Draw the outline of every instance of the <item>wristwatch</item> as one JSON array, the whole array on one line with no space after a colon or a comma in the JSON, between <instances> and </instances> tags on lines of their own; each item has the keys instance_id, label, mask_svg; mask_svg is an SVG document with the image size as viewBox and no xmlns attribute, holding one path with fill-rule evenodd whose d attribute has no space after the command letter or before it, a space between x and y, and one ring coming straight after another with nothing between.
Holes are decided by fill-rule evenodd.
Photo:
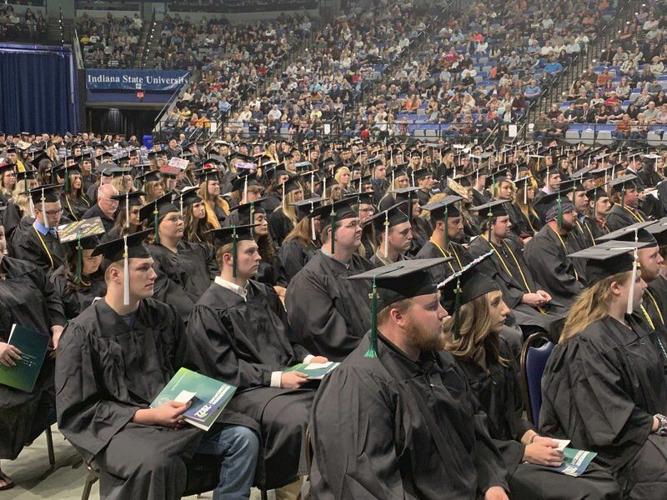
<instances>
[{"instance_id":1,"label":"wristwatch","mask_svg":"<svg viewBox=\"0 0 667 500\"><path fill-rule=\"evenodd\" d=\"M658 429L656 430L656 434L660 435L661 436L667 436L667 418L665 415L659 414L653 415L658 419L659 423Z\"/></svg>"}]
</instances>

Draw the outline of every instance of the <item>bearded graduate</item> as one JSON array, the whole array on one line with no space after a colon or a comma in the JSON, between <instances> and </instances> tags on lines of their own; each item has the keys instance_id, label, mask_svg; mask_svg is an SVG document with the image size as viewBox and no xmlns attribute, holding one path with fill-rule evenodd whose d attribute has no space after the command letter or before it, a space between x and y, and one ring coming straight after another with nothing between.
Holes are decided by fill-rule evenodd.
<instances>
[{"instance_id":1,"label":"bearded graduate","mask_svg":"<svg viewBox=\"0 0 667 500\"><path fill-rule=\"evenodd\" d=\"M446 499L479 498L499 500L507 499L506 473L498 450L491 440L470 388L450 353L442 351L442 323L448 315L441 305L439 293L427 270L430 266L442 264L444 258L401 261L354 276L372 283L372 324L370 332L336 370L324 379L315 399L311 423L313 454L311 482L315 498L347 499L366 498L386 499L395 498Z\"/></svg>"},{"instance_id":2,"label":"bearded graduate","mask_svg":"<svg viewBox=\"0 0 667 500\"><path fill-rule=\"evenodd\" d=\"M212 231L221 273L196 304L188 322L188 336L192 339L203 373L239 387L239 391L228 407L261 422L264 470L262 483L272 488L286 486L308 471L300 460L304 435L314 391L306 375L297 371L288 371L289 367L299 363L327 363L327 358L312 355L301 346L292 341L292 335L282 303L272 287L254 280L261 260L253 233L254 225L230 226Z\"/></svg>"}]
</instances>

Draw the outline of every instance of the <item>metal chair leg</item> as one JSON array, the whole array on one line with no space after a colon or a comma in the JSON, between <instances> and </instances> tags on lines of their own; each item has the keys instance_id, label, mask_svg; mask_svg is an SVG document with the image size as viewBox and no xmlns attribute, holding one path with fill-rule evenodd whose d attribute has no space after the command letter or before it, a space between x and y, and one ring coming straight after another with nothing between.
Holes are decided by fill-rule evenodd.
<instances>
[{"instance_id":1,"label":"metal chair leg","mask_svg":"<svg viewBox=\"0 0 667 500\"><path fill-rule=\"evenodd\" d=\"M52 432L49 425L45 430L47 446L48 457L51 468L55 467L55 457L53 441Z\"/></svg>"},{"instance_id":2,"label":"metal chair leg","mask_svg":"<svg viewBox=\"0 0 667 500\"><path fill-rule=\"evenodd\" d=\"M98 476L95 472L91 470L87 476L83 491L82 493L81 500L89 500L90 495L91 493L92 487L97 480L98 480Z\"/></svg>"}]
</instances>

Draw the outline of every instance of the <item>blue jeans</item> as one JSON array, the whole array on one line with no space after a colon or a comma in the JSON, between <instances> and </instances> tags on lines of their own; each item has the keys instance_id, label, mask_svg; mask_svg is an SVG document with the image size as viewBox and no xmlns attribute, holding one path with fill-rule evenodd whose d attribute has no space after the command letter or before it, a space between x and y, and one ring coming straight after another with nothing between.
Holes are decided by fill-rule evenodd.
<instances>
[{"instance_id":1,"label":"blue jeans","mask_svg":"<svg viewBox=\"0 0 667 500\"><path fill-rule=\"evenodd\" d=\"M260 445L259 439L255 432L243 426L227 426L217 433L207 433L202 440L196 452L201 454L221 456L222 460L218 484L213 493L213 500L236 500L249 499L250 489L253 483Z\"/></svg>"}]
</instances>

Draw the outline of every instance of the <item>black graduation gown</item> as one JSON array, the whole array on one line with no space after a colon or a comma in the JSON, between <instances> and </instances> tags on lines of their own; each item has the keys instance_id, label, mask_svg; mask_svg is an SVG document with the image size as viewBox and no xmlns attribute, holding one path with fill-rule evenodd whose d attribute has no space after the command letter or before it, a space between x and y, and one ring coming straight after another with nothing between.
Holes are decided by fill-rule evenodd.
<instances>
[{"instance_id":1,"label":"black graduation gown","mask_svg":"<svg viewBox=\"0 0 667 500\"><path fill-rule=\"evenodd\" d=\"M444 253L431 241L427 241L414 258L421 259L452 257L452 260L436 266L429 268L429 273L432 277L434 283L441 283L447 277L454 273L459 271L472 260L467 250L461 245L449 240L447 249L443 249Z\"/></svg>"},{"instance_id":2,"label":"black graduation gown","mask_svg":"<svg viewBox=\"0 0 667 500\"><path fill-rule=\"evenodd\" d=\"M361 273L373 268L372 263L355 253L349 263L345 264L326 255L320 250L311 259L305 267L294 276L286 292L286 307L290 324L296 336L294 340L310 351L327 357L338 362L354 349L370 326L370 302L368 296L370 292L370 283L366 280L348 280L347 277Z\"/></svg>"},{"instance_id":3,"label":"black graduation gown","mask_svg":"<svg viewBox=\"0 0 667 500\"><path fill-rule=\"evenodd\" d=\"M300 240L296 238L291 238L290 240L283 242L280 248L279 255L282 266L282 277L288 285L294 276L304 267L317 251L318 249L314 244L306 245Z\"/></svg>"},{"instance_id":4,"label":"black graduation gown","mask_svg":"<svg viewBox=\"0 0 667 500\"><path fill-rule=\"evenodd\" d=\"M424 205L428 204L431 197L431 196L430 192L421 189L417 191L416 190L417 201L418 199L420 205Z\"/></svg>"},{"instance_id":5,"label":"black graduation gown","mask_svg":"<svg viewBox=\"0 0 667 500\"><path fill-rule=\"evenodd\" d=\"M76 197L69 196L65 194L61 194L61 204L67 216L73 221L81 220L86 212L91 208L91 202L84 196Z\"/></svg>"},{"instance_id":6,"label":"black graduation gown","mask_svg":"<svg viewBox=\"0 0 667 500\"><path fill-rule=\"evenodd\" d=\"M639 210L617 204L613 205L607 217L606 222L608 229L612 232L638 222L642 222L648 219L646 215Z\"/></svg>"},{"instance_id":7,"label":"black graduation gown","mask_svg":"<svg viewBox=\"0 0 667 500\"><path fill-rule=\"evenodd\" d=\"M649 334L629 318L632 329L607 316L592 323L580 333L563 344L556 346L547 363L542 381L542 402L539 427L548 435L570 439L573 447L598 452L596 460L615 474L624 494L624 498L657 500L667 498L667 438L651 433L654 413L667 413L667 385L663 371L663 364Z\"/></svg>"},{"instance_id":8,"label":"black graduation gown","mask_svg":"<svg viewBox=\"0 0 667 500\"><path fill-rule=\"evenodd\" d=\"M389 182L385 179L378 179L372 178L371 181L373 188L373 195L374 203L377 205L383 197L389 186Z\"/></svg>"},{"instance_id":9,"label":"black graduation gown","mask_svg":"<svg viewBox=\"0 0 667 500\"><path fill-rule=\"evenodd\" d=\"M87 219L95 217L100 217L106 232L108 233L114 226L115 222L115 219L109 218L103 213L98 205L96 203L84 212L83 218Z\"/></svg>"},{"instance_id":10,"label":"black graduation gown","mask_svg":"<svg viewBox=\"0 0 667 500\"><path fill-rule=\"evenodd\" d=\"M74 318L90 305L96 297L103 297L106 293L106 285L103 274L99 272L92 276L88 277L84 277L86 284L77 285L72 282L67 266L63 265L53 272L49 274L49 280L62 301L65 315L68 320Z\"/></svg>"},{"instance_id":11,"label":"black graduation gown","mask_svg":"<svg viewBox=\"0 0 667 500\"><path fill-rule=\"evenodd\" d=\"M283 486L294 481L297 475L307 473L302 451L305 432L314 393L312 389L290 390L270 387L272 371L281 371L302 361L309 354L304 348L289 341L291 335L283 305L273 289L251 279L247 286L247 300L214 282L195 305L189 320L187 332L192 342L202 372L214 378L236 385L239 389L227 408L256 419L262 430L264 474L264 484L271 488Z\"/></svg>"},{"instance_id":12,"label":"black graduation gown","mask_svg":"<svg viewBox=\"0 0 667 500\"><path fill-rule=\"evenodd\" d=\"M529 222L519 208L513 203L508 202L503 205L507 212L512 225L511 231L515 234L517 238L523 238L534 235L534 232L530 226Z\"/></svg>"},{"instance_id":13,"label":"black graduation gown","mask_svg":"<svg viewBox=\"0 0 667 500\"><path fill-rule=\"evenodd\" d=\"M4 210L0 211L0 223L4 228L7 239L9 240L14 229L19 225L22 216L17 205L12 200L8 200L0 195L0 206L4 206Z\"/></svg>"},{"instance_id":14,"label":"black graduation gown","mask_svg":"<svg viewBox=\"0 0 667 500\"><path fill-rule=\"evenodd\" d=\"M584 287L575 275L576 271L566 253L566 249L554 231L549 225L545 225L525 246L524 259L533 276L538 276L543 287L552 297L554 302L562 306L569 307Z\"/></svg>"},{"instance_id":15,"label":"black graduation gown","mask_svg":"<svg viewBox=\"0 0 667 500\"><path fill-rule=\"evenodd\" d=\"M485 194L473 188L472 191L472 205L475 206L479 206L487 203L491 201L491 198L490 198Z\"/></svg>"},{"instance_id":16,"label":"black graduation gown","mask_svg":"<svg viewBox=\"0 0 667 500\"><path fill-rule=\"evenodd\" d=\"M269 216L268 221L269 231L274 242L281 246L286 236L290 233L294 226L292 222L284 213L281 209L275 209Z\"/></svg>"},{"instance_id":17,"label":"black graduation gown","mask_svg":"<svg viewBox=\"0 0 667 500\"><path fill-rule=\"evenodd\" d=\"M471 360L455 357L465 375L473 393L488 418L487 422L489 433L500 452L507 470L510 489L510 497L514 500L532 500L536 498L543 500L561 500L566 490L568 500L613 499L621 499L620 492L613 476L593 464L582 476L577 478L562 474L549 467L524 462L523 458L525 447L520 440L528 430L534 430L533 425L522 416L524 410L517 378L517 370L509 347L501 337L500 342L500 355L509 362L505 366L491 359L486 369Z\"/></svg>"},{"instance_id":18,"label":"black graduation gown","mask_svg":"<svg viewBox=\"0 0 667 500\"><path fill-rule=\"evenodd\" d=\"M595 237L585 219L576 218L575 222L575 226L572 231L568 234L565 240L568 251L568 253L573 253L590 247L595 245ZM582 281L585 282L586 278L586 259L572 259L572 263Z\"/></svg>"},{"instance_id":19,"label":"black graduation gown","mask_svg":"<svg viewBox=\"0 0 667 500\"><path fill-rule=\"evenodd\" d=\"M46 272L54 270L63 264L65 260L65 255L56 235L50 233L43 235L37 231L33 225L34 219L24 217L12 235L9 247L10 253L13 257L31 262L39 267Z\"/></svg>"},{"instance_id":20,"label":"black graduation gown","mask_svg":"<svg viewBox=\"0 0 667 500\"><path fill-rule=\"evenodd\" d=\"M193 367L189 360L187 341L182 322L173 307L151 299L142 300L130 324L109 307L104 300L97 301L69 323L61 339L56 365L56 378L58 425L64 436L84 457L87 463L94 461L100 470L100 490L102 498L130 498L179 499L189 481L187 465L204 433L199 429L189 426L176 430L159 426L150 426L132 423L136 410L147 408L181 366ZM255 427L254 421L225 409L218 422Z\"/></svg>"},{"instance_id":21,"label":"black graduation gown","mask_svg":"<svg viewBox=\"0 0 667 500\"><path fill-rule=\"evenodd\" d=\"M13 323L28 327L39 333L51 337L50 327L56 325L64 326L65 320L60 299L42 271L32 263L5 256L0 262L0 271L6 274L6 278L0 281L0 341L7 342ZM55 397L53 377L54 360L48 353L33 390L29 393L0 384L0 459L15 459L25 445L30 443L50 425L49 416L55 406Z\"/></svg>"},{"instance_id":22,"label":"black graduation gown","mask_svg":"<svg viewBox=\"0 0 667 500\"><path fill-rule=\"evenodd\" d=\"M507 487L501 457L488 434L482 413L478 412L465 378L449 353L423 352L418 362L413 362L380 335L378 342L378 358L364 357L370 342L366 335L359 345L337 369L323 380L314 402L311 423L313 458L311 469L311 483L315 498L338 499L463 499L479 498L491 486Z\"/></svg>"},{"instance_id":23,"label":"black graduation gown","mask_svg":"<svg viewBox=\"0 0 667 500\"><path fill-rule=\"evenodd\" d=\"M470 254L474 259L489 252L493 247L494 253L478 265L479 271L493 278L501 289L504 302L513 311L510 322L525 327L537 327L550 333L554 324L562 318L566 311L552 294L553 301L540 309L535 308L527 304L521 303L524 293L532 293L544 288L535 278L535 274L531 272L524 259L519 244L509 238L503 239L503 246L493 245L483 237L479 237L472 242L469 249Z\"/></svg>"},{"instance_id":24,"label":"black graduation gown","mask_svg":"<svg viewBox=\"0 0 667 500\"><path fill-rule=\"evenodd\" d=\"M182 240L177 244L177 254L159 244L147 246L155 262L155 269L158 276L155 285L154 298L174 306L180 315L182 320L186 321L194 304L209 286L215 275L214 264L206 246Z\"/></svg>"}]
</instances>

